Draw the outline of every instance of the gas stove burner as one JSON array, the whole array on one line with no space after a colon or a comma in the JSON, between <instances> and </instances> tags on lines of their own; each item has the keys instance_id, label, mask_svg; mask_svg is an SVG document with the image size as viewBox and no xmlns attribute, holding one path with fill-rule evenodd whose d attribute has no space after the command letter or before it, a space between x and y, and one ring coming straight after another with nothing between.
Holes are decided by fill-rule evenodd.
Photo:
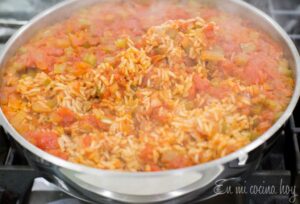
<instances>
[{"instance_id":1,"label":"gas stove burner","mask_svg":"<svg viewBox=\"0 0 300 204\"><path fill-rule=\"evenodd\" d=\"M75 198L72 198L67 195L63 193L55 186L44 179L42 178L35 178L31 190L31 192L28 203L33 204L47 203L48 204L86 204L82 201L80 201Z\"/></svg>"},{"instance_id":2,"label":"gas stove burner","mask_svg":"<svg viewBox=\"0 0 300 204\"><path fill-rule=\"evenodd\" d=\"M299 48L300 34L300 6L299 1L292 1L272 0L268 0L268 9L270 14L286 31L295 42L296 43L298 48Z\"/></svg>"}]
</instances>

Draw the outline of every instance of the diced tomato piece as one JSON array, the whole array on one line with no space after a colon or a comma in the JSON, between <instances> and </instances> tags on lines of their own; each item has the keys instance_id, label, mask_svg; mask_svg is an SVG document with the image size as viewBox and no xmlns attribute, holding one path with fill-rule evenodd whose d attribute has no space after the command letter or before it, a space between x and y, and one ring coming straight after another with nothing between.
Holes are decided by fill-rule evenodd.
<instances>
[{"instance_id":1,"label":"diced tomato piece","mask_svg":"<svg viewBox=\"0 0 300 204\"><path fill-rule=\"evenodd\" d=\"M68 126L72 124L76 121L76 117L75 113L73 113L70 109L66 108L62 107L64 108L61 108L57 110L57 114L59 117L59 121L58 121L61 125L66 126Z\"/></svg>"},{"instance_id":2,"label":"diced tomato piece","mask_svg":"<svg viewBox=\"0 0 300 204\"><path fill-rule=\"evenodd\" d=\"M170 8L169 13L171 19L185 19L190 17L190 15L185 9L181 9L181 8L175 6L175 7Z\"/></svg>"},{"instance_id":3,"label":"diced tomato piece","mask_svg":"<svg viewBox=\"0 0 300 204\"><path fill-rule=\"evenodd\" d=\"M46 54L44 50L39 50L41 51L37 52L34 50L29 55L30 59L29 61L34 63L34 66L39 69L42 70L47 71L51 71L53 67L53 59L49 56Z\"/></svg>"},{"instance_id":4,"label":"diced tomato piece","mask_svg":"<svg viewBox=\"0 0 300 204\"><path fill-rule=\"evenodd\" d=\"M208 79L202 79L199 75L195 74L197 75L194 75L193 81L195 85L196 90L199 92L205 91L209 89L211 87L210 83Z\"/></svg>"},{"instance_id":5,"label":"diced tomato piece","mask_svg":"<svg viewBox=\"0 0 300 204\"><path fill-rule=\"evenodd\" d=\"M169 118L168 116L162 113L160 113L160 110L161 106L157 106L159 107L155 107L150 110L151 114L150 112L150 116L154 121L158 121L164 123L168 122Z\"/></svg>"},{"instance_id":6,"label":"diced tomato piece","mask_svg":"<svg viewBox=\"0 0 300 204\"><path fill-rule=\"evenodd\" d=\"M58 141L58 135L54 132L48 131L42 132L44 131L31 131L33 132L29 132L26 134L26 138L29 138L27 139L38 147L44 150L50 150L57 149L59 148Z\"/></svg>"},{"instance_id":7,"label":"diced tomato piece","mask_svg":"<svg viewBox=\"0 0 300 204\"><path fill-rule=\"evenodd\" d=\"M255 84L260 82L258 71L259 70L255 67L249 66L247 66L244 71L245 74L244 74L243 78L248 82L252 84Z\"/></svg>"},{"instance_id":8,"label":"diced tomato piece","mask_svg":"<svg viewBox=\"0 0 300 204\"><path fill-rule=\"evenodd\" d=\"M153 149L152 145L147 144L141 151L139 157L140 155L141 160L146 163L152 163L154 158L153 157Z\"/></svg>"},{"instance_id":9,"label":"diced tomato piece","mask_svg":"<svg viewBox=\"0 0 300 204\"><path fill-rule=\"evenodd\" d=\"M142 86L147 86L148 81L151 77L153 75L153 71L151 68L144 76L142 80Z\"/></svg>"},{"instance_id":10,"label":"diced tomato piece","mask_svg":"<svg viewBox=\"0 0 300 204\"><path fill-rule=\"evenodd\" d=\"M272 121L275 117L275 113L271 111L266 111L268 110L264 111L261 113L261 120L264 121Z\"/></svg>"},{"instance_id":11,"label":"diced tomato piece","mask_svg":"<svg viewBox=\"0 0 300 204\"><path fill-rule=\"evenodd\" d=\"M159 114L154 114L153 120L154 119L160 121L162 123L167 123L169 119L169 117L165 115Z\"/></svg>"},{"instance_id":12,"label":"diced tomato piece","mask_svg":"<svg viewBox=\"0 0 300 204\"><path fill-rule=\"evenodd\" d=\"M51 129L53 126L53 124L48 122L46 122L42 124L40 126L41 129Z\"/></svg>"},{"instance_id":13,"label":"diced tomato piece","mask_svg":"<svg viewBox=\"0 0 300 204\"><path fill-rule=\"evenodd\" d=\"M89 44L93 46L95 46L99 44L100 42L100 38L98 37L92 36L91 35L88 39Z\"/></svg>"},{"instance_id":14,"label":"diced tomato piece","mask_svg":"<svg viewBox=\"0 0 300 204\"><path fill-rule=\"evenodd\" d=\"M170 150L163 153L162 152L161 162L168 168L180 168L185 166L189 166L190 164L190 162L187 157L183 154L175 150Z\"/></svg>"},{"instance_id":15,"label":"diced tomato piece","mask_svg":"<svg viewBox=\"0 0 300 204\"><path fill-rule=\"evenodd\" d=\"M91 125L96 128L98 128L98 120L95 116L91 115L88 115L84 117L85 122L86 121Z\"/></svg>"},{"instance_id":16,"label":"diced tomato piece","mask_svg":"<svg viewBox=\"0 0 300 204\"><path fill-rule=\"evenodd\" d=\"M210 20L210 19L219 15L218 11L214 9L210 9L207 8L199 10L201 11L201 17L206 20Z\"/></svg>"},{"instance_id":17,"label":"diced tomato piece","mask_svg":"<svg viewBox=\"0 0 300 204\"><path fill-rule=\"evenodd\" d=\"M196 97L196 93L197 94L195 85L193 84L191 88L189 90L188 99L192 100L193 99Z\"/></svg>"},{"instance_id":18,"label":"diced tomato piece","mask_svg":"<svg viewBox=\"0 0 300 204\"><path fill-rule=\"evenodd\" d=\"M264 132L271 127L271 123L268 121L262 121L264 122L260 122L257 127L257 130L260 132L258 133L263 133Z\"/></svg>"},{"instance_id":19,"label":"diced tomato piece","mask_svg":"<svg viewBox=\"0 0 300 204\"><path fill-rule=\"evenodd\" d=\"M92 141L92 137L89 135L87 135L83 137L82 142L83 146L85 147L89 147L90 146Z\"/></svg>"},{"instance_id":20,"label":"diced tomato piece","mask_svg":"<svg viewBox=\"0 0 300 204\"><path fill-rule=\"evenodd\" d=\"M239 53L241 50L240 43L239 45L238 41L232 40L227 40L219 36L215 36L217 37L217 42L218 40L217 44L221 47L224 52L225 56L229 57L234 53Z\"/></svg>"},{"instance_id":21,"label":"diced tomato piece","mask_svg":"<svg viewBox=\"0 0 300 204\"><path fill-rule=\"evenodd\" d=\"M81 33L77 33L77 35L71 35L69 36L71 43L74 47L78 47L82 46L85 42L84 35Z\"/></svg>"},{"instance_id":22,"label":"diced tomato piece","mask_svg":"<svg viewBox=\"0 0 300 204\"><path fill-rule=\"evenodd\" d=\"M110 130L109 129L109 124L104 123L95 117L96 116L90 115L88 115L84 117L83 120L87 122L89 124L95 128L100 129L106 131Z\"/></svg>"},{"instance_id":23,"label":"diced tomato piece","mask_svg":"<svg viewBox=\"0 0 300 204\"><path fill-rule=\"evenodd\" d=\"M197 93L205 93L210 94L210 95L220 99L226 96L227 94L227 89L224 87L213 87L208 79L203 79L198 75L194 75L193 81L194 83L190 89L189 92L188 98L192 100L193 99L194 99Z\"/></svg>"},{"instance_id":24,"label":"diced tomato piece","mask_svg":"<svg viewBox=\"0 0 300 204\"><path fill-rule=\"evenodd\" d=\"M59 57L63 55L64 53L64 49L60 48L47 48L47 53L52 56Z\"/></svg>"},{"instance_id":25,"label":"diced tomato piece","mask_svg":"<svg viewBox=\"0 0 300 204\"><path fill-rule=\"evenodd\" d=\"M241 111L242 114L246 115L250 115L251 111L251 107L249 106L246 106L242 107L240 111Z\"/></svg>"},{"instance_id":26,"label":"diced tomato piece","mask_svg":"<svg viewBox=\"0 0 300 204\"><path fill-rule=\"evenodd\" d=\"M228 60L223 60L225 61L220 62L220 66L219 66L225 74L231 76L235 75L238 69L237 67L232 61Z\"/></svg>"},{"instance_id":27,"label":"diced tomato piece","mask_svg":"<svg viewBox=\"0 0 300 204\"><path fill-rule=\"evenodd\" d=\"M25 65L22 67L35 67L35 64L30 54L31 53L26 53L23 55L18 59L19 63Z\"/></svg>"},{"instance_id":28,"label":"diced tomato piece","mask_svg":"<svg viewBox=\"0 0 300 204\"><path fill-rule=\"evenodd\" d=\"M37 138L37 146L43 149L55 149L59 148L58 143L58 135L56 133L50 132L46 132L46 133Z\"/></svg>"},{"instance_id":29,"label":"diced tomato piece","mask_svg":"<svg viewBox=\"0 0 300 204\"><path fill-rule=\"evenodd\" d=\"M244 80L251 84L259 83L263 83L267 81L268 80L276 79L280 78L280 77L279 73L275 71L276 65L277 65L276 60L272 59L267 55L264 53L254 53L248 63L244 70L242 77Z\"/></svg>"},{"instance_id":30,"label":"diced tomato piece","mask_svg":"<svg viewBox=\"0 0 300 204\"><path fill-rule=\"evenodd\" d=\"M210 95L219 99L221 99L227 96L228 92L228 90L224 87L211 87L208 91L208 92Z\"/></svg>"},{"instance_id":31,"label":"diced tomato piece","mask_svg":"<svg viewBox=\"0 0 300 204\"><path fill-rule=\"evenodd\" d=\"M151 171L155 172L156 171L160 171L161 169L158 165L154 164L150 164L150 167Z\"/></svg>"},{"instance_id":32,"label":"diced tomato piece","mask_svg":"<svg viewBox=\"0 0 300 204\"><path fill-rule=\"evenodd\" d=\"M204 27L203 30L204 33L207 38L210 39L214 38L215 34L214 30L215 32L215 29L214 24L210 23Z\"/></svg>"},{"instance_id":33,"label":"diced tomato piece","mask_svg":"<svg viewBox=\"0 0 300 204\"><path fill-rule=\"evenodd\" d=\"M0 95L0 103L3 104L3 105L8 103L9 101L9 96L17 89L14 87L3 87L5 88L1 88Z\"/></svg>"},{"instance_id":34,"label":"diced tomato piece","mask_svg":"<svg viewBox=\"0 0 300 204\"><path fill-rule=\"evenodd\" d=\"M141 22L137 19L127 19L126 22L126 28L124 29L128 29L131 30L132 33L136 35L141 35L143 31L141 27L142 27L141 24ZM120 28L121 25L115 24L116 25L116 29L117 31L119 27ZM117 20L116 22L118 22Z\"/></svg>"},{"instance_id":35,"label":"diced tomato piece","mask_svg":"<svg viewBox=\"0 0 300 204\"><path fill-rule=\"evenodd\" d=\"M109 125L100 121L98 123L99 128L105 131L108 131L109 129Z\"/></svg>"},{"instance_id":36,"label":"diced tomato piece","mask_svg":"<svg viewBox=\"0 0 300 204\"><path fill-rule=\"evenodd\" d=\"M67 153L63 152L59 149L55 149L51 150L46 150L47 152L53 155L61 158L62 159L67 160L69 156L68 155Z\"/></svg>"}]
</instances>

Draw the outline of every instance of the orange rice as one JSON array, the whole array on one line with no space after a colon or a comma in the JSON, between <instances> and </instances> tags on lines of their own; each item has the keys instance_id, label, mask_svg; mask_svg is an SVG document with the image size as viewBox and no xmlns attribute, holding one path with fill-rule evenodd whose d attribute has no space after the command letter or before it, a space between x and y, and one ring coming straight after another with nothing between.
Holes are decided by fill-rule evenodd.
<instances>
[{"instance_id":1,"label":"orange rice","mask_svg":"<svg viewBox=\"0 0 300 204\"><path fill-rule=\"evenodd\" d=\"M266 34L253 27L250 23L235 16L197 4L192 0L180 4L173 1L152 1L128 1L103 3L81 11L62 22L56 24L38 33L11 58L5 69L2 79L0 97L1 107L7 118L16 130L36 146L51 154L73 162L103 169L130 171L157 171L184 167L198 164L222 157L248 144L272 126L289 102L294 86L293 73L283 55L282 48Z\"/></svg>"}]
</instances>

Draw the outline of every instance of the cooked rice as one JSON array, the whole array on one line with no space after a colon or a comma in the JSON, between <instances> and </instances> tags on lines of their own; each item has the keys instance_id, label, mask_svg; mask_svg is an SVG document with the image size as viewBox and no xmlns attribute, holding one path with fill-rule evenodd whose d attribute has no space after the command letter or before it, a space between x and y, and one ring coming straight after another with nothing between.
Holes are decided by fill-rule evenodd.
<instances>
[{"instance_id":1,"label":"cooked rice","mask_svg":"<svg viewBox=\"0 0 300 204\"><path fill-rule=\"evenodd\" d=\"M15 128L31 142L48 152L73 162L103 169L114 169L128 171L154 171L185 167L205 162L222 157L248 144L254 139L268 129L288 104L293 88L293 77L288 74L277 74L278 86L269 80L248 83L241 73L225 74L222 69L218 69L227 58L234 59L234 54L230 57L216 49L211 51L207 29L214 27L216 33L223 32L220 22L205 20L199 17L183 19L179 16L175 19L156 24L166 19L160 17L144 34L138 34L138 38L130 34L115 39L120 48L103 59L94 59L96 51L94 46L76 45L74 38L82 39L87 31L92 32L92 28L87 27L92 19L82 18L89 16L84 10L79 16L83 21L83 28L75 29L76 16L39 34L11 59L3 79L1 104L5 114ZM47 56L40 56L42 60L35 58L35 73L20 73L32 68L19 63L26 61L31 49L43 46L43 42L49 41L57 47L66 46L62 55L54 50L56 63L48 71ZM284 63L285 61L272 41L265 40L266 45L278 56L277 62ZM64 27L68 28L66 41L61 38L54 39L57 31ZM133 15L125 5L123 9L117 8L111 15ZM78 61L81 51L95 54L85 55L84 60ZM98 14L100 7L96 6L90 13ZM273 94L279 86L282 90L281 94ZM171 9L170 13L174 13L176 7L167 4ZM253 28L249 28L250 31L265 37ZM244 58L237 58L242 65ZM269 77L268 73L262 73ZM79 62L74 64L73 60Z\"/></svg>"}]
</instances>

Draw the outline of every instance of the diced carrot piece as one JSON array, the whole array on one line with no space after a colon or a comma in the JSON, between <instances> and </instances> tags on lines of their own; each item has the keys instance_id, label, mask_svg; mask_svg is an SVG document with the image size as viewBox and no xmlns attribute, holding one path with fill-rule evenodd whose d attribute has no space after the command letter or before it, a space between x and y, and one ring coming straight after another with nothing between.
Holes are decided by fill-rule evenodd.
<instances>
[{"instance_id":1,"label":"diced carrot piece","mask_svg":"<svg viewBox=\"0 0 300 204\"><path fill-rule=\"evenodd\" d=\"M70 72L76 76L81 76L88 72L91 68L91 65L87 63L83 62L76 62L74 65L73 69L70 70Z\"/></svg>"}]
</instances>

